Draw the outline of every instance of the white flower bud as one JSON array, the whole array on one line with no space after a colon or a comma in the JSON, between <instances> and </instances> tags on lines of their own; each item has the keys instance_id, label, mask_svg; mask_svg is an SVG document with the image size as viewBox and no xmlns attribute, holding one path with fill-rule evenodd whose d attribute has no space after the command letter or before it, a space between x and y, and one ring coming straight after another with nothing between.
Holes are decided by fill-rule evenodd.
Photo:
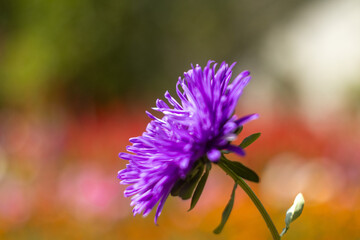
<instances>
[{"instance_id":1,"label":"white flower bud","mask_svg":"<svg viewBox=\"0 0 360 240\"><path fill-rule=\"evenodd\" d=\"M296 197L293 204L288 210L286 213L285 222L286 226L280 236L282 236L286 233L289 228L291 222L292 222L300 216L303 210L305 201L303 196L300 192Z\"/></svg>"}]
</instances>

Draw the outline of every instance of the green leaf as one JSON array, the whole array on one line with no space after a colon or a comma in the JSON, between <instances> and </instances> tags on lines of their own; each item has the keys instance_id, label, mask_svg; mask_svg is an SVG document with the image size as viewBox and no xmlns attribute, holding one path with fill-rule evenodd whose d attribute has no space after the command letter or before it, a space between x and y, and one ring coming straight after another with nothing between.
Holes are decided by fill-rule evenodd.
<instances>
[{"instance_id":1,"label":"green leaf","mask_svg":"<svg viewBox=\"0 0 360 240\"><path fill-rule=\"evenodd\" d=\"M207 164L206 165L206 169L204 174L201 178L196 188L191 201L190 209L188 211L192 210L194 208L198 201L203 191L205 185L211 168L211 164L209 163Z\"/></svg>"},{"instance_id":2,"label":"green leaf","mask_svg":"<svg viewBox=\"0 0 360 240\"><path fill-rule=\"evenodd\" d=\"M179 196L184 200L190 199L199 180L203 174L204 166L205 165L201 165L201 168L198 168L194 175L187 179L185 180L187 180L180 190Z\"/></svg>"},{"instance_id":3,"label":"green leaf","mask_svg":"<svg viewBox=\"0 0 360 240\"><path fill-rule=\"evenodd\" d=\"M253 134L247 137L243 140L239 146L240 147L244 149L245 148L251 144L260 137L261 133L256 133L254 134Z\"/></svg>"},{"instance_id":4,"label":"green leaf","mask_svg":"<svg viewBox=\"0 0 360 240\"><path fill-rule=\"evenodd\" d=\"M183 187L186 182L184 181L186 180L180 179L174 184L173 188L172 186L171 195L174 196L179 196L181 188Z\"/></svg>"},{"instance_id":5,"label":"green leaf","mask_svg":"<svg viewBox=\"0 0 360 240\"><path fill-rule=\"evenodd\" d=\"M243 129L243 126L240 126L240 127L236 129L235 134L238 135L240 134Z\"/></svg>"},{"instance_id":6,"label":"green leaf","mask_svg":"<svg viewBox=\"0 0 360 240\"><path fill-rule=\"evenodd\" d=\"M236 181L235 183L232 192L231 197L222 214L222 218L220 223L218 227L213 231L216 235L217 234L221 233L222 230L229 217L233 207L234 203L235 192L237 185Z\"/></svg>"},{"instance_id":7,"label":"green leaf","mask_svg":"<svg viewBox=\"0 0 360 240\"><path fill-rule=\"evenodd\" d=\"M254 171L249 168L245 166L239 162L229 160L223 156L222 156L220 160L221 161L228 167L237 175L247 180L254 182L259 182L259 176Z\"/></svg>"},{"instance_id":8,"label":"green leaf","mask_svg":"<svg viewBox=\"0 0 360 240\"><path fill-rule=\"evenodd\" d=\"M204 163L201 161L196 161L191 171L186 175L185 179L180 179L176 182L171 191L171 195L174 196L179 196L183 198L181 195L185 194L185 192L190 191L189 187L191 187L190 184L196 184L193 186L192 191L195 187L197 182L201 176L204 168Z\"/></svg>"}]
</instances>

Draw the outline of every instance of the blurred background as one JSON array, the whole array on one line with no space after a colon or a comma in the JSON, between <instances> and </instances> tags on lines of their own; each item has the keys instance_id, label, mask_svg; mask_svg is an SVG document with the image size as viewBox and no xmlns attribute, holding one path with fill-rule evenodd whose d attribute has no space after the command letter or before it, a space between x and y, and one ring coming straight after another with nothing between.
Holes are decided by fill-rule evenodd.
<instances>
[{"instance_id":1,"label":"blurred background","mask_svg":"<svg viewBox=\"0 0 360 240\"><path fill-rule=\"evenodd\" d=\"M125 167L126 161L118 159L117 153L125 150L129 137L138 136L143 132L149 120L144 111L155 105L155 101L168 89L173 94L178 76L189 69L191 63L205 65L209 59L217 61L237 62L234 75L246 69L252 72L253 79L244 92L238 104L237 115L260 113L260 119L246 125L238 141L254 132L262 132L261 138L247 149L246 158L233 157L254 169L262 177L259 184L250 184L270 213L279 231L284 227L285 212L291 205L297 193L302 192L306 201L304 213L291 227L284 239L360 239L360 4L359 0L306 1L302 0L213 1L121 0L78 0L48 1L0 0L0 239L270 239L270 235L260 215L246 195L238 188L233 213L221 235L214 235L212 231L220 221L221 214L231 194L232 180L214 166L202 197L194 211L186 212L191 202L169 197L157 227L153 222L154 212L146 218L131 215L130 200L123 197L124 186L118 184L117 171Z\"/></svg>"}]
</instances>

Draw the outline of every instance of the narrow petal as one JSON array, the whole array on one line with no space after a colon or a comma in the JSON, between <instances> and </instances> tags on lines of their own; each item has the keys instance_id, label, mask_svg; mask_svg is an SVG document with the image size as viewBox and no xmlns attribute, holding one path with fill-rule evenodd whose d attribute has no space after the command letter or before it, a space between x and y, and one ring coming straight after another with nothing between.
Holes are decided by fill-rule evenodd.
<instances>
[{"instance_id":1,"label":"narrow petal","mask_svg":"<svg viewBox=\"0 0 360 240\"><path fill-rule=\"evenodd\" d=\"M241 156L245 156L245 151L241 148L237 146L232 145L228 145L225 149L235 153Z\"/></svg>"},{"instance_id":2,"label":"narrow petal","mask_svg":"<svg viewBox=\"0 0 360 240\"><path fill-rule=\"evenodd\" d=\"M160 201L155 214L155 218L154 221L157 226L157 222L158 218L160 215L164 206L166 199L167 199L170 192L169 190L168 193L162 197Z\"/></svg>"},{"instance_id":3,"label":"narrow petal","mask_svg":"<svg viewBox=\"0 0 360 240\"><path fill-rule=\"evenodd\" d=\"M241 126L250 121L257 119L260 116L257 114L250 114L252 115L248 115L243 117L236 120L235 123L239 126Z\"/></svg>"}]
</instances>

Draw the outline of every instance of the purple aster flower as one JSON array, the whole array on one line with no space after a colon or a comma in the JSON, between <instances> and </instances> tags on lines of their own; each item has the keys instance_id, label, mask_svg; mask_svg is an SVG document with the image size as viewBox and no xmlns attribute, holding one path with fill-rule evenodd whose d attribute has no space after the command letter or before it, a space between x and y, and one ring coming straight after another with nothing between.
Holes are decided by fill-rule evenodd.
<instances>
[{"instance_id":1,"label":"purple aster flower","mask_svg":"<svg viewBox=\"0 0 360 240\"><path fill-rule=\"evenodd\" d=\"M158 202L155 218L156 223L166 200L176 184L187 177L199 164L219 161L223 150L234 152L241 156L245 155L243 149L230 143L237 137L236 131L245 123L258 117L258 115L254 114L239 118L234 115L235 107L243 89L250 80L249 71L242 72L230 83L234 63L230 67L224 61L216 71L217 64L210 61L204 69L197 65L185 73L183 78L179 77L176 87L176 91L180 101L178 101L166 91L165 96L169 104L160 99L156 100L156 106L153 110L160 112L164 115L159 118L146 111L151 120L142 136L129 139L132 144L126 150L134 154L120 153L119 157L129 161L125 169L119 171L118 176L122 184L129 185L123 194L127 197L132 196L131 201L134 215L141 213L146 217Z\"/></svg>"}]
</instances>

